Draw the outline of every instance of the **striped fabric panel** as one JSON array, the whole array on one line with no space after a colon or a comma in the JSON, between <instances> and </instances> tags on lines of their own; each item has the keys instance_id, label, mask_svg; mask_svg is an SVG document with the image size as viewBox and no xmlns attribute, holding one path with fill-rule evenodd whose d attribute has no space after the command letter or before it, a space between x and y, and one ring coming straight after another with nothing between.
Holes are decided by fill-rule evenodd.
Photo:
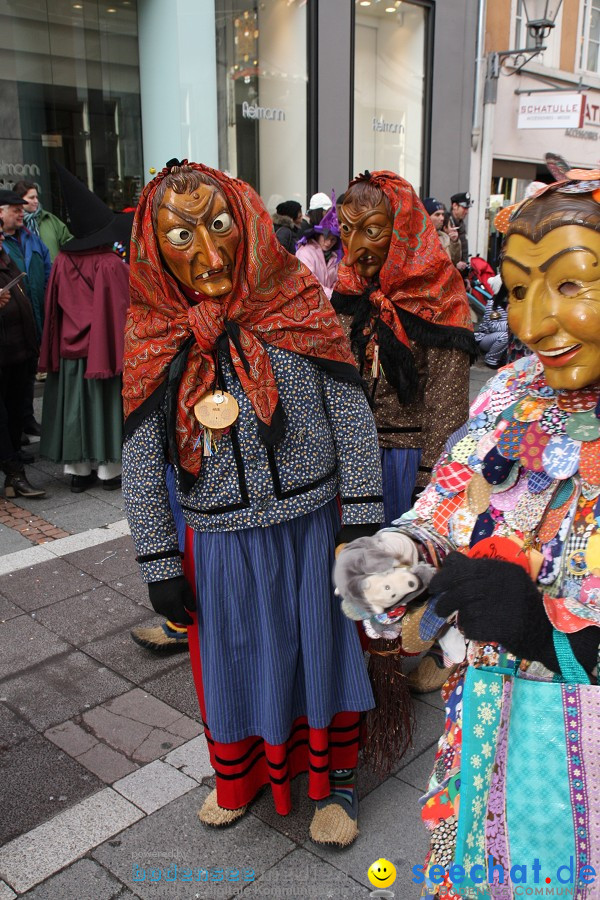
<instances>
[{"instance_id":1,"label":"striped fabric panel","mask_svg":"<svg viewBox=\"0 0 600 900\"><path fill-rule=\"evenodd\" d=\"M391 525L394 520L398 518L411 507L411 498L416 482L421 451L420 449L396 449L380 448L380 453L383 477L384 512L385 526Z\"/></svg>"},{"instance_id":2,"label":"striped fabric panel","mask_svg":"<svg viewBox=\"0 0 600 900\"><path fill-rule=\"evenodd\" d=\"M273 746L287 742L294 720L306 715L312 729L326 729L337 712L367 710L374 704L355 625L344 617L332 592L331 573L334 557L334 536L340 525L337 504L332 502L312 513L276 526L221 533L196 533L194 541L199 629L207 720L214 740L225 743L237 742L256 734Z\"/></svg>"}]
</instances>

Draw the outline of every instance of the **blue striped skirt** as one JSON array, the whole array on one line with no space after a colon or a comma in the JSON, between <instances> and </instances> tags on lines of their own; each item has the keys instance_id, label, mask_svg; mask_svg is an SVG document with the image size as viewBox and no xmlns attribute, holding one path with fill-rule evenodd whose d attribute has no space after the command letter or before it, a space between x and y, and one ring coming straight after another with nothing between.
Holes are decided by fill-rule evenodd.
<instances>
[{"instance_id":1,"label":"blue striped skirt","mask_svg":"<svg viewBox=\"0 0 600 900\"><path fill-rule=\"evenodd\" d=\"M331 573L334 561L335 536L340 526L338 506L335 500L309 514L275 526L228 532L196 532L193 539L196 577L198 623L206 717L213 739L228 744L256 734L274 746L287 740L294 720L305 715L311 728L327 728L336 712L368 710L375 705L355 625L342 614L339 600L333 593Z\"/></svg>"},{"instance_id":2,"label":"blue striped skirt","mask_svg":"<svg viewBox=\"0 0 600 900\"><path fill-rule=\"evenodd\" d=\"M411 498L415 486L421 454L421 449L403 448L380 448L383 479L383 490L385 526L389 526L395 520L412 507Z\"/></svg>"}]
</instances>

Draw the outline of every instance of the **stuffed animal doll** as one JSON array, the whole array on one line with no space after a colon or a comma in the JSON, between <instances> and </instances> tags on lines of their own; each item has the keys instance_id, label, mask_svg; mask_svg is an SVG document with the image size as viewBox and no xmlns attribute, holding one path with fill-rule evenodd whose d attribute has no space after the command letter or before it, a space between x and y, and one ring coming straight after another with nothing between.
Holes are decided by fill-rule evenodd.
<instances>
[{"instance_id":1,"label":"stuffed animal doll","mask_svg":"<svg viewBox=\"0 0 600 900\"><path fill-rule=\"evenodd\" d=\"M369 620L369 625L378 637L397 637L401 626L399 619L405 611L407 604L423 593L436 572L433 566L419 562L417 550L412 540L400 532L383 530L373 536L357 539L342 550L337 559L334 571L334 579L337 594L343 598L341 606L345 615L354 620Z\"/></svg>"}]
</instances>

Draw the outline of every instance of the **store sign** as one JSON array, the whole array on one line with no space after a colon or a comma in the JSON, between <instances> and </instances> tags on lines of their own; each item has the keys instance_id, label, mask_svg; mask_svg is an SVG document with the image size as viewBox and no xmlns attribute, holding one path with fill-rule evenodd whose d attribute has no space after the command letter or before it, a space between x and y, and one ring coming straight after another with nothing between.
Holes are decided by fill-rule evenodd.
<instances>
[{"instance_id":1,"label":"store sign","mask_svg":"<svg viewBox=\"0 0 600 900\"><path fill-rule=\"evenodd\" d=\"M600 95L595 92L591 97L589 94L585 96L585 104L584 127L600 127L600 99L597 99Z\"/></svg>"},{"instance_id":2,"label":"store sign","mask_svg":"<svg viewBox=\"0 0 600 900\"><path fill-rule=\"evenodd\" d=\"M382 132L400 134L404 132L404 128L403 124L395 122L389 122L384 120L383 116L372 118L372 130L376 132Z\"/></svg>"},{"instance_id":3,"label":"store sign","mask_svg":"<svg viewBox=\"0 0 600 900\"><path fill-rule=\"evenodd\" d=\"M276 108L258 106L254 104L249 104L246 100L242 104L242 117L248 119L260 119L276 121L285 121L285 113L282 109Z\"/></svg>"},{"instance_id":4,"label":"store sign","mask_svg":"<svg viewBox=\"0 0 600 900\"><path fill-rule=\"evenodd\" d=\"M586 99L585 95L576 93L572 94L558 92L539 95L522 96L519 101L518 108L518 119L517 128L522 129L529 129L582 128L584 121Z\"/></svg>"}]
</instances>

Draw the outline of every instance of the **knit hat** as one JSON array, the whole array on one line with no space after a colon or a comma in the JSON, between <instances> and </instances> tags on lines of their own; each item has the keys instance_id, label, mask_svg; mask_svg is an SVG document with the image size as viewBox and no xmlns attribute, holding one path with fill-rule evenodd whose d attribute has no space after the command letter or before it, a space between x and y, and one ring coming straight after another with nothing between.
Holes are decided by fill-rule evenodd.
<instances>
[{"instance_id":1,"label":"knit hat","mask_svg":"<svg viewBox=\"0 0 600 900\"><path fill-rule=\"evenodd\" d=\"M293 200L289 200L278 204L276 208L277 215L286 216L294 221L302 209L301 204Z\"/></svg>"},{"instance_id":2,"label":"knit hat","mask_svg":"<svg viewBox=\"0 0 600 900\"><path fill-rule=\"evenodd\" d=\"M431 215L437 211L445 209L444 204L435 198L430 197L423 200L423 205L428 214Z\"/></svg>"}]
</instances>

